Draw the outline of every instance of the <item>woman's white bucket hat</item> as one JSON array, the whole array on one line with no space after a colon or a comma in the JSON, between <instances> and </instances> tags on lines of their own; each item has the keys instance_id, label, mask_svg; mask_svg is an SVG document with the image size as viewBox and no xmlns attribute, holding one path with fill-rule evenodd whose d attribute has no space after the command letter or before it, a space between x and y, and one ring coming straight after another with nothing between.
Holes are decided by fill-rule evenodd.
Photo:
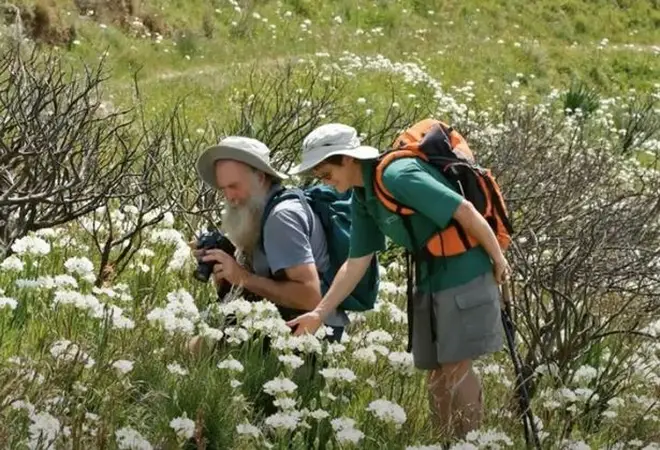
<instances>
[{"instance_id":1,"label":"woman's white bucket hat","mask_svg":"<svg viewBox=\"0 0 660 450\"><path fill-rule=\"evenodd\" d=\"M354 128L347 125L336 123L332 123L323 125L315 129L305 137L303 143L302 160L300 164L292 168L288 173L290 175L296 175L310 170L327 158L334 155L347 155L362 160L378 158L380 152L374 147L361 145L357 132Z\"/></svg>"}]
</instances>

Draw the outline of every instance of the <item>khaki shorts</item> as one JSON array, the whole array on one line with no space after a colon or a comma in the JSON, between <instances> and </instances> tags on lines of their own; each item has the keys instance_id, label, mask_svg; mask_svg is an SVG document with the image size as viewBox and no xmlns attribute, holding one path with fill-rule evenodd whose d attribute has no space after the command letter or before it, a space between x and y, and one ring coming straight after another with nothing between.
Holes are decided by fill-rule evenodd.
<instances>
[{"instance_id":1,"label":"khaki shorts","mask_svg":"<svg viewBox=\"0 0 660 450\"><path fill-rule=\"evenodd\" d=\"M431 294L415 292L413 298L412 350L414 365L421 369L433 369L444 363L472 360L501 350L504 345L504 332L501 320L500 291L492 273L488 272L463 285ZM431 327L435 330L436 339L434 343Z\"/></svg>"}]
</instances>

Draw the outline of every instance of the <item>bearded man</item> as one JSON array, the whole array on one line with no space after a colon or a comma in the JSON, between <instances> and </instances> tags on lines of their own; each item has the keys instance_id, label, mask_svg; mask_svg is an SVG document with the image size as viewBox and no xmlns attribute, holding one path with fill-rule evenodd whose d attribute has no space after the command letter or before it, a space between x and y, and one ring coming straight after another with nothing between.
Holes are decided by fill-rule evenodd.
<instances>
[{"instance_id":1,"label":"bearded man","mask_svg":"<svg viewBox=\"0 0 660 450\"><path fill-rule=\"evenodd\" d=\"M196 167L200 178L208 185L223 192L225 200L222 221L222 229L246 260L246 266L241 265L231 256L221 250L206 250L202 260L215 263L213 274L216 284L223 280L273 302L284 320L290 320L316 308L323 296L319 274L326 270L329 262L326 238L321 222L316 214L309 214L309 206L298 199L285 199L276 204L264 219L264 211L268 201L282 189L282 181L288 177L270 166L270 149L263 143L255 139L238 136L231 136L224 139L217 145L207 148L198 159ZM335 310L324 322L334 333L326 339L338 342L349 319L344 312Z\"/></svg>"}]
</instances>

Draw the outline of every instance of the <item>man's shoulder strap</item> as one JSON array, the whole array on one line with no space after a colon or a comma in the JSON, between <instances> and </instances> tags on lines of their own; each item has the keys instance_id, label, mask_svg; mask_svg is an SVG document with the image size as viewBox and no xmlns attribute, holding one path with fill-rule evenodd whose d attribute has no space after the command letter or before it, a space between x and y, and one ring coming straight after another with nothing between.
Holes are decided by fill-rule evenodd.
<instances>
[{"instance_id":1,"label":"man's shoulder strap","mask_svg":"<svg viewBox=\"0 0 660 450\"><path fill-rule=\"evenodd\" d=\"M260 238L261 246L263 250L263 230L267 219L275 207L284 200L293 199L299 199L303 205L307 214L310 225L310 229L313 225L313 213L304 192L298 188L289 188L282 186L277 189L277 190L270 198L265 205L260 227L261 234Z\"/></svg>"}]
</instances>

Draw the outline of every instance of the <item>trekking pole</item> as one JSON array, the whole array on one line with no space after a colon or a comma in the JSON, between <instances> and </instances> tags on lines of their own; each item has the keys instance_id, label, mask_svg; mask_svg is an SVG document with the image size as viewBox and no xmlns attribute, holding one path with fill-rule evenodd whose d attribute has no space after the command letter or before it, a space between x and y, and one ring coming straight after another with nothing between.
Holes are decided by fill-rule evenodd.
<instances>
[{"instance_id":1,"label":"trekking pole","mask_svg":"<svg viewBox=\"0 0 660 450\"><path fill-rule=\"evenodd\" d=\"M530 433L533 440L534 448L540 450L541 446L536 425L534 419L530 404L530 400L528 391L526 381L522 372L522 364L518 355L515 349L515 330L513 320L511 314L511 296L508 285L505 282L502 286L502 295L503 301L501 313L508 346L516 374L518 391L518 399L523 416L522 417L526 443L528 448L530 447Z\"/></svg>"}]
</instances>

